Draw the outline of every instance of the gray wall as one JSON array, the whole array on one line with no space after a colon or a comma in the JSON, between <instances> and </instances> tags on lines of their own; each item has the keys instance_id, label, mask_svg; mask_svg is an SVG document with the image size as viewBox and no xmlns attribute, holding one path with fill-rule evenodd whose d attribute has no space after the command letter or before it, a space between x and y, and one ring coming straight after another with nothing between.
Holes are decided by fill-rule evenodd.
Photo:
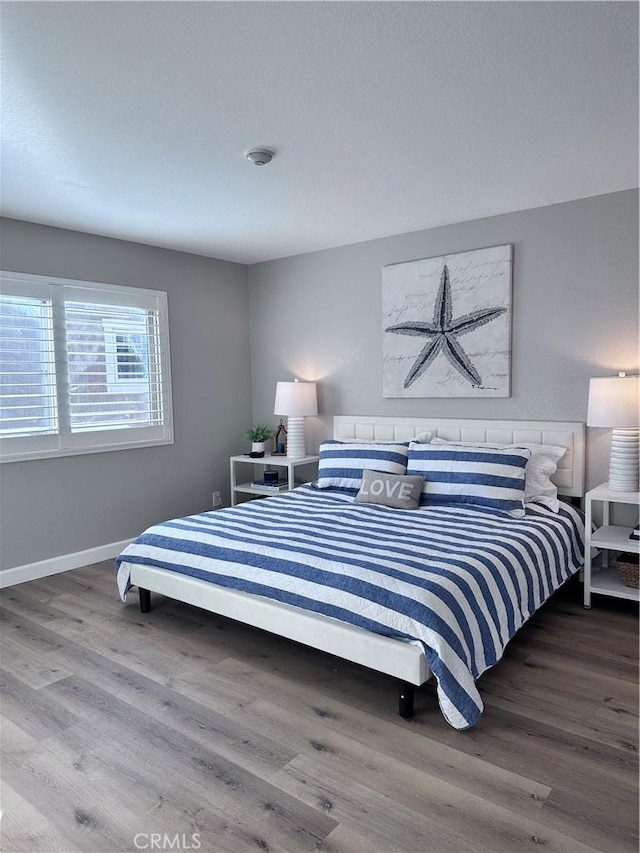
<instances>
[{"instance_id":1,"label":"gray wall","mask_svg":"<svg viewBox=\"0 0 640 853\"><path fill-rule=\"evenodd\" d=\"M228 455L245 450L244 429L251 421L275 424L273 405L276 380L297 377L320 382L320 417L308 420L310 450L329 434L332 414L356 414L530 419L585 420L589 377L638 369L638 192L629 191L402 235L256 265L246 266L12 220L2 222L2 265L4 269L167 290L169 301L175 435L175 445L0 465L0 563L5 569L129 538L156 521L209 508L212 490L219 489L228 501ZM383 399L381 395L381 267L387 264L501 244L514 243L512 395L509 399L476 400L452 399ZM588 488L606 479L609 439L606 429L588 431Z\"/></svg>"},{"instance_id":2,"label":"gray wall","mask_svg":"<svg viewBox=\"0 0 640 853\"><path fill-rule=\"evenodd\" d=\"M255 265L249 269L254 420L274 423L273 409L275 382L296 377L320 382L320 417L307 420L308 450L331 433L330 415L353 414L567 420L585 421L589 377L638 370L638 191L626 191L559 205L508 214ZM514 244L512 356L512 396L507 399L383 399L381 388L381 268L388 264L506 243ZM588 488L607 479L609 431L589 430L588 435Z\"/></svg>"},{"instance_id":3,"label":"gray wall","mask_svg":"<svg viewBox=\"0 0 640 853\"><path fill-rule=\"evenodd\" d=\"M242 265L7 219L2 221L2 269L157 289L168 292L175 441L174 445L2 464L0 468L0 558L3 569L134 537L152 523L211 508L211 491L220 489L228 502L228 455L245 450L244 428L251 422L250 373L247 268Z\"/></svg>"}]
</instances>

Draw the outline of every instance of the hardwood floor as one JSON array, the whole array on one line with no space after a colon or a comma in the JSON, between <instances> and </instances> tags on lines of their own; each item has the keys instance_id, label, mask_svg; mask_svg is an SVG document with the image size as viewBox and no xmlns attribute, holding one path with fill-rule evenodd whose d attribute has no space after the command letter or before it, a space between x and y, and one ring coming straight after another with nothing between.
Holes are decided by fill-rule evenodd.
<instances>
[{"instance_id":1,"label":"hardwood floor","mask_svg":"<svg viewBox=\"0 0 640 853\"><path fill-rule=\"evenodd\" d=\"M638 607L596 598L592 611L581 608L579 587L574 582L547 604L511 643L503 660L479 680L486 713L476 728L457 733L441 717L432 686L417 690L415 720L407 722L398 717L395 686L390 678L155 595L151 614L140 615L135 591L125 607L116 596L113 565L109 562L6 589L2 594L2 850L56 853L159 850L246 851L321 851L448 853L507 853L544 848L549 851L621 853L638 850Z\"/></svg>"}]
</instances>

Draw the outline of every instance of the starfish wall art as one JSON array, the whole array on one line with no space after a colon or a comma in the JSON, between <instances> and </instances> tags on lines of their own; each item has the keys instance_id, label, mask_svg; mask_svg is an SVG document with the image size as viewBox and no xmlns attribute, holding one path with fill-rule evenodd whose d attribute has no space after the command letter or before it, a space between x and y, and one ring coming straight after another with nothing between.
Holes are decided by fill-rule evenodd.
<instances>
[{"instance_id":1,"label":"starfish wall art","mask_svg":"<svg viewBox=\"0 0 640 853\"><path fill-rule=\"evenodd\" d=\"M507 245L387 266L383 270L383 397L508 397L510 393L510 351L512 246Z\"/></svg>"}]
</instances>

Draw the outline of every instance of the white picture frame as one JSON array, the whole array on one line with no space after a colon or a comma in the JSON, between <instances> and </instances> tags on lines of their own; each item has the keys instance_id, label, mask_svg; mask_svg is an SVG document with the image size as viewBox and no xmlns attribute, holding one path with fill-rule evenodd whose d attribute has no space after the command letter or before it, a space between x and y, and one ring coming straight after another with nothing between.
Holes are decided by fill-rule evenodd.
<instances>
[{"instance_id":1,"label":"white picture frame","mask_svg":"<svg viewBox=\"0 0 640 853\"><path fill-rule=\"evenodd\" d=\"M498 246L389 265L382 270L383 366L383 398L510 397L511 328L512 244Z\"/></svg>"}]
</instances>

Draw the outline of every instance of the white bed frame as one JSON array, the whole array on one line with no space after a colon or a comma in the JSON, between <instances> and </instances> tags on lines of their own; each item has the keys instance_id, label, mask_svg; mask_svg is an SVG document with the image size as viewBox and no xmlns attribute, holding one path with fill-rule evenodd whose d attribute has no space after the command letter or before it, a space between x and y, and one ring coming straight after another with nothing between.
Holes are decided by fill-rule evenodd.
<instances>
[{"instance_id":1,"label":"white bed frame","mask_svg":"<svg viewBox=\"0 0 640 853\"><path fill-rule=\"evenodd\" d=\"M298 642L395 677L400 681L400 714L406 718L412 716L414 686L427 682L431 673L421 649L407 642L374 634L327 617L246 593L220 587L198 579L153 567L131 564L131 583L139 588L141 610L150 611L150 592L155 592ZM407 441L426 431L445 439L506 444L526 442L563 446L568 450L560 461L554 480L561 496L577 499L584 495L584 423L564 422L509 421L348 416L334 416L333 437L343 441Z\"/></svg>"}]
</instances>

